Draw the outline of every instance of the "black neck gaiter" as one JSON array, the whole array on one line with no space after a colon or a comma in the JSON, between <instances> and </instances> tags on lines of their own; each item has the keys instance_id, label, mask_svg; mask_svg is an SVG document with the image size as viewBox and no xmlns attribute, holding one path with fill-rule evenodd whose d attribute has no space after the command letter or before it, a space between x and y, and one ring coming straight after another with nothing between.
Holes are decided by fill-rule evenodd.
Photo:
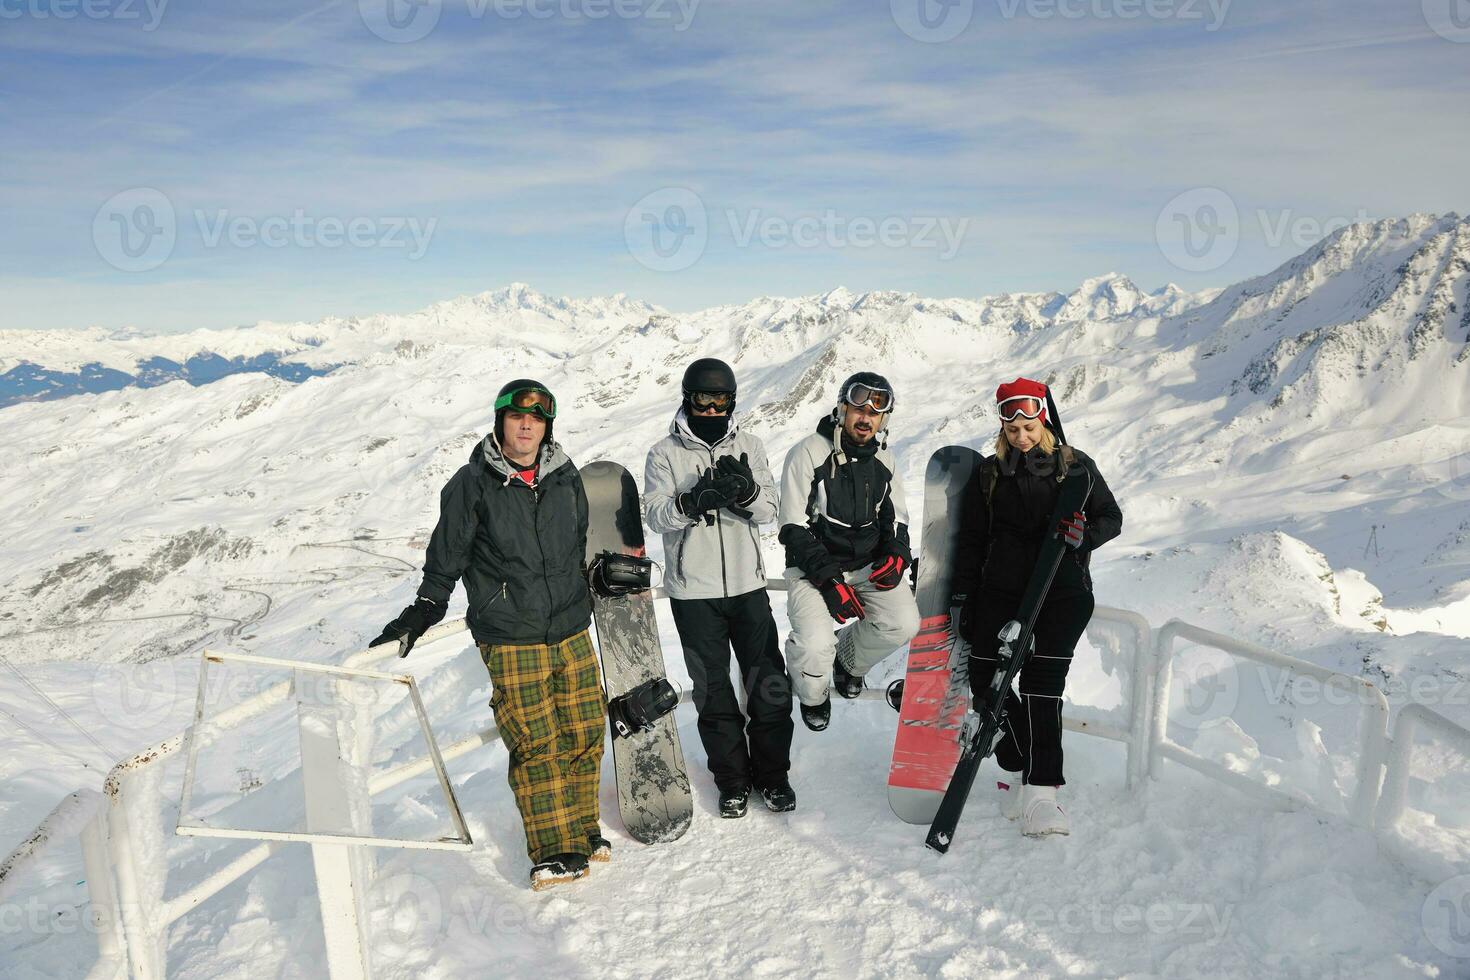
<instances>
[{"instance_id":1,"label":"black neck gaiter","mask_svg":"<svg viewBox=\"0 0 1470 980\"><path fill-rule=\"evenodd\" d=\"M728 431L730 419L729 415L713 416L704 416L686 412L686 419L691 432L707 444L712 446L725 436Z\"/></svg>"}]
</instances>

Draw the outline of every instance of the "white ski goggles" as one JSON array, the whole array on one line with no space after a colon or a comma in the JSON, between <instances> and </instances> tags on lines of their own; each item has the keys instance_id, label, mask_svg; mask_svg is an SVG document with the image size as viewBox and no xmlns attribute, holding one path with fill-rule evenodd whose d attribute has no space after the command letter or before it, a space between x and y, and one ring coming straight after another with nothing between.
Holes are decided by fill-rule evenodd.
<instances>
[{"instance_id":1,"label":"white ski goggles","mask_svg":"<svg viewBox=\"0 0 1470 980\"><path fill-rule=\"evenodd\" d=\"M1001 420L1008 422L1015 421L1019 416L1031 420L1038 419L1045 411L1045 402L1033 396L1015 396L1002 400L997 407Z\"/></svg>"},{"instance_id":2,"label":"white ski goggles","mask_svg":"<svg viewBox=\"0 0 1470 980\"><path fill-rule=\"evenodd\" d=\"M847 387L843 394L843 401L848 405L854 407L867 407L876 413L884 414L892 410L893 404L892 394L890 390L857 382Z\"/></svg>"}]
</instances>

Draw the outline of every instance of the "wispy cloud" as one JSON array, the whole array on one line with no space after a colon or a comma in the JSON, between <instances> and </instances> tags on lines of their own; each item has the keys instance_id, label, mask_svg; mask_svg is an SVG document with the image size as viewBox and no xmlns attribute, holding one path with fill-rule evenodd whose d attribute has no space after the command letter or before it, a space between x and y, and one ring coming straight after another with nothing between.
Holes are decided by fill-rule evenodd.
<instances>
[{"instance_id":1,"label":"wispy cloud","mask_svg":"<svg viewBox=\"0 0 1470 980\"><path fill-rule=\"evenodd\" d=\"M1249 220L1261 209L1318 219L1464 208L1470 138L1460 120L1470 82L1470 48L1434 33L1414 4L1292 2L1225 5L1217 30L1183 20L1026 16L1027 6L980 1L966 29L948 43L922 44L903 33L885 5L699 2L686 31L650 18L498 18L463 0L443 4L435 31L415 43L384 42L365 25L358 2L165 5L156 30L109 21L18 19L0 39L11 69L0 114L7 135L0 198L10 220L0 258L10 276L0 327L124 325L163 329L363 309L364 296L396 310L515 279L578 294L619 290L677 309L771 293L819 291L840 284L956 295L1065 286L1112 267L1145 283L1216 284L1260 272L1298 249L1246 231L1231 262L1202 274L1172 267L1155 240L1155 222L1168 200L1189 187L1222 187ZM948 262L923 249L739 246L728 217L774 216L787 221L830 211L847 220L936 216L972 222L965 246ZM204 245L192 225L198 212L252 217L436 221L433 243L417 261L368 249ZM710 237L699 261L676 273L653 272L630 254L623 226L633 203L666 186L692 188L708 212ZM176 212L179 236L166 263L142 273L111 268L92 241L98 209L121 190L156 187Z\"/></svg>"}]
</instances>

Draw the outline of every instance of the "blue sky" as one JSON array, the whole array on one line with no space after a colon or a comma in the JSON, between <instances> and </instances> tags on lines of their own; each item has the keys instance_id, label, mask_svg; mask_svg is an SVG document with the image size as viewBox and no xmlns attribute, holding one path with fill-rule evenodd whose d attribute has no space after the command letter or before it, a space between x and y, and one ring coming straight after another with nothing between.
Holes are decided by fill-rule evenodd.
<instances>
[{"instance_id":1,"label":"blue sky","mask_svg":"<svg viewBox=\"0 0 1470 980\"><path fill-rule=\"evenodd\" d=\"M1347 2L1252 0L810 0L341 0L326 4L192 0L0 0L0 216L0 328L128 327L164 331L421 308L437 300L524 280L543 293L588 296L621 292L677 310L832 289L901 289L939 297L1074 287L1084 277L1119 270L1145 287L1220 285L1266 271L1310 244L1325 224L1422 212L1470 211L1470 0Z\"/></svg>"}]
</instances>

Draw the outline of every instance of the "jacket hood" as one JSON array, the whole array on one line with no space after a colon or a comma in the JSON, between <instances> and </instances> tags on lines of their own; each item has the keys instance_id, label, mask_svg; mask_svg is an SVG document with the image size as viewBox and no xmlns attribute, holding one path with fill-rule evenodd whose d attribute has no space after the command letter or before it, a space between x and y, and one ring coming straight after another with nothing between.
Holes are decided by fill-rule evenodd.
<instances>
[{"instance_id":1,"label":"jacket hood","mask_svg":"<svg viewBox=\"0 0 1470 980\"><path fill-rule=\"evenodd\" d=\"M689 425L687 411L682 405L674 417L669 432L695 448L707 447L712 448L725 442L734 440L739 430L739 422L735 413L731 413L726 433L719 441L712 445L705 442L693 433Z\"/></svg>"},{"instance_id":2,"label":"jacket hood","mask_svg":"<svg viewBox=\"0 0 1470 980\"><path fill-rule=\"evenodd\" d=\"M492 430L470 453L470 463L479 459L505 482L509 482L520 469L505 458L500 445ZM543 479L552 472L570 460L558 442L548 439L543 441L538 457L538 480Z\"/></svg>"}]
</instances>

